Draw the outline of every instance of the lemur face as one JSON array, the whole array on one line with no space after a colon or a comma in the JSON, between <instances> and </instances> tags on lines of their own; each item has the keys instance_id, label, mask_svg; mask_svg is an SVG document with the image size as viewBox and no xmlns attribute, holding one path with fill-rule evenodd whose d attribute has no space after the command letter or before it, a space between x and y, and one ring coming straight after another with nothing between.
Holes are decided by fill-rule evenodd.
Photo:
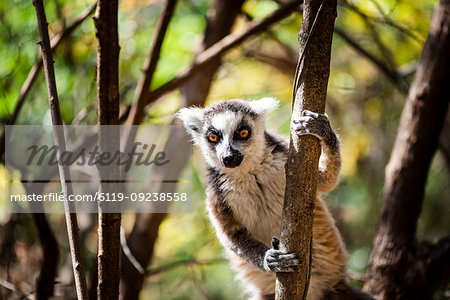
<instances>
[{"instance_id":1,"label":"lemur face","mask_svg":"<svg viewBox=\"0 0 450 300\"><path fill-rule=\"evenodd\" d=\"M249 102L238 99L229 100L213 104L203 109L197 108L189 108L181 109L178 116L183 122L186 129L192 136L195 143L201 148L202 152L210 166L228 169L241 167L248 164L252 161L251 157L257 154L261 147L261 142L264 142L265 120L265 115L277 107L278 101L272 98L263 98L263 99Z\"/></svg>"},{"instance_id":2,"label":"lemur face","mask_svg":"<svg viewBox=\"0 0 450 300\"><path fill-rule=\"evenodd\" d=\"M208 155L213 158L216 164L219 163L228 168L234 168L239 166L246 156L250 154L248 150L250 149L254 141L252 134L257 129L252 126L255 122L246 114L239 111L225 111L221 113L206 114L209 120L205 126L207 130L203 131L204 136L203 138L207 144Z\"/></svg>"}]
</instances>

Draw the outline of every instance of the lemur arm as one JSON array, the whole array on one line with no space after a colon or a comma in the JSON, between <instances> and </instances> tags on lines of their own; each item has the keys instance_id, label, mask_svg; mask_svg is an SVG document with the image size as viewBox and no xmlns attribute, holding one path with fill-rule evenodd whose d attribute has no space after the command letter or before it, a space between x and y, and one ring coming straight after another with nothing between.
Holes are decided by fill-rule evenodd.
<instances>
[{"instance_id":1,"label":"lemur arm","mask_svg":"<svg viewBox=\"0 0 450 300\"><path fill-rule=\"evenodd\" d=\"M268 272L293 272L301 262L297 254L288 252L285 250L278 250L278 245L274 245L274 247L270 248L260 241L254 238L248 230L234 218L231 208L215 193L213 192L208 195L208 209L219 239L224 246L232 251L246 261L251 263ZM273 241L277 241L276 237Z\"/></svg>"},{"instance_id":2,"label":"lemur arm","mask_svg":"<svg viewBox=\"0 0 450 300\"><path fill-rule=\"evenodd\" d=\"M336 185L338 181L338 177L341 167L340 142L336 134L332 131L331 131L328 139L322 140L322 152L319 163L318 184L317 189L322 192L326 192L332 190Z\"/></svg>"},{"instance_id":3,"label":"lemur arm","mask_svg":"<svg viewBox=\"0 0 450 300\"><path fill-rule=\"evenodd\" d=\"M323 192L329 191L334 188L337 183L338 175L341 167L340 144L338 137L332 129L330 123L326 114L321 114L305 110L300 118L293 120L293 130L299 135L304 135L308 134L316 136L320 139L322 146L322 153L319 164L318 183L317 190Z\"/></svg>"}]
</instances>

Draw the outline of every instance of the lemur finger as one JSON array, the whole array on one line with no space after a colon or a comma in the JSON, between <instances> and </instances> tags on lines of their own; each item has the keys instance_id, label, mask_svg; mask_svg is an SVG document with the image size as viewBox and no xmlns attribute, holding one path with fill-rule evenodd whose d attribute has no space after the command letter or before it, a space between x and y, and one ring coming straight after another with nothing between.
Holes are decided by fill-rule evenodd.
<instances>
[{"instance_id":1,"label":"lemur finger","mask_svg":"<svg viewBox=\"0 0 450 300\"><path fill-rule=\"evenodd\" d=\"M293 122L294 124L307 123L314 120L312 117L308 116L301 116L303 117L299 117L293 120Z\"/></svg>"},{"instance_id":2,"label":"lemur finger","mask_svg":"<svg viewBox=\"0 0 450 300\"><path fill-rule=\"evenodd\" d=\"M303 116L310 116L316 118L321 114L307 110L304 110L302 113Z\"/></svg>"},{"instance_id":3,"label":"lemur finger","mask_svg":"<svg viewBox=\"0 0 450 300\"><path fill-rule=\"evenodd\" d=\"M276 267L271 270L274 272L295 272L297 268L295 267L297 266L290 266L286 267Z\"/></svg>"},{"instance_id":4,"label":"lemur finger","mask_svg":"<svg viewBox=\"0 0 450 300\"><path fill-rule=\"evenodd\" d=\"M283 254L278 256L278 260L288 260L299 259L299 257L297 253L290 253L286 254Z\"/></svg>"},{"instance_id":5,"label":"lemur finger","mask_svg":"<svg viewBox=\"0 0 450 300\"><path fill-rule=\"evenodd\" d=\"M302 263L300 259L296 259L292 260L284 261L272 262L268 263L268 265L270 269L279 267L296 266L301 265L301 263Z\"/></svg>"},{"instance_id":6,"label":"lemur finger","mask_svg":"<svg viewBox=\"0 0 450 300\"><path fill-rule=\"evenodd\" d=\"M280 255L284 255L290 253L286 250L281 250L269 249L266 254L267 257L276 258L280 256Z\"/></svg>"}]
</instances>

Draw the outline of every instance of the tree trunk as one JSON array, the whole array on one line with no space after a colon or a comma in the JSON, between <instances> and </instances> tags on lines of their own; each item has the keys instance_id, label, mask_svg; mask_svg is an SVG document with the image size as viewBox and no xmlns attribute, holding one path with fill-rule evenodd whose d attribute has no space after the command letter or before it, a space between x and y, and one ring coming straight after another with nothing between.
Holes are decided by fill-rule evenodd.
<instances>
[{"instance_id":1,"label":"tree trunk","mask_svg":"<svg viewBox=\"0 0 450 300\"><path fill-rule=\"evenodd\" d=\"M149 265L153 256L155 242L158 236L158 230L160 225L167 215L166 213L154 213L152 214L137 214L135 222L131 233L127 241L130 249L132 253L138 261L144 268ZM229 34L236 18L240 12L243 0L215 0L213 5L209 13L207 26L201 49L197 52L200 53ZM202 71L191 77L181 90L182 96L182 105L187 106L194 105L203 106L205 99L208 94L211 82L214 75L221 63L221 59L219 58L210 62L204 66ZM145 275L138 272L128 259L124 259L122 264L123 270L123 283L121 289L121 299L137 299L142 288ZM181 151L177 146L178 137L171 133L164 151L171 157L177 157L179 162L172 164L178 166L178 172L181 172L189 158L187 154L190 151ZM172 155L175 150L177 155Z\"/></svg>"},{"instance_id":2,"label":"tree trunk","mask_svg":"<svg viewBox=\"0 0 450 300\"><path fill-rule=\"evenodd\" d=\"M100 152L115 153L120 150L120 134L117 126L102 126L106 125L119 125L118 61L119 57L118 30L118 0L98 0L97 5L97 11L94 20L98 40L97 53L98 120L99 126L98 140ZM98 230L98 282L97 293L98 299L118 299L119 295L120 267L120 234L121 216L118 212L120 208L109 202L99 201ZM114 183L120 180L120 168L114 162L107 166L98 166L100 180L99 193L117 193L119 185Z\"/></svg>"},{"instance_id":3,"label":"tree trunk","mask_svg":"<svg viewBox=\"0 0 450 300\"><path fill-rule=\"evenodd\" d=\"M320 141L315 137L310 135L298 137L292 132L291 137L288 160L286 166L286 185L281 234L281 246L289 251L298 253L303 262L296 273L277 273L276 292L276 299L306 299L310 275L311 260L312 228L314 216L319 156L321 152ZM294 94L293 119L300 116L305 109L324 114L325 109L328 80L330 69L331 45L337 4L336 0L328 1L310 0L304 2L304 9L302 25L299 35L300 49L299 62L297 68L296 78L294 82Z\"/></svg>"},{"instance_id":4,"label":"tree trunk","mask_svg":"<svg viewBox=\"0 0 450 300\"><path fill-rule=\"evenodd\" d=\"M450 95L450 1L442 0L435 7L428 36L419 63L416 74L403 110L396 139L389 163L386 168L386 176L383 194L381 213L378 222L368 269L368 279L363 289L382 299L431 299L433 294L450 272L450 251L449 238L444 239L434 246L425 246L418 243L416 239L417 221L421 211L426 181L430 163L437 147L440 132L447 112Z\"/></svg>"}]
</instances>

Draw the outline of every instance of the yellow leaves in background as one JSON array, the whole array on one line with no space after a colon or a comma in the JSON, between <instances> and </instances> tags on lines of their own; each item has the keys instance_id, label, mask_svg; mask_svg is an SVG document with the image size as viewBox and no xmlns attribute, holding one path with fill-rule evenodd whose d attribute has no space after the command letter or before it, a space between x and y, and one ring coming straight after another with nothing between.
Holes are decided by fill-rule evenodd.
<instances>
[{"instance_id":1,"label":"yellow leaves in background","mask_svg":"<svg viewBox=\"0 0 450 300\"><path fill-rule=\"evenodd\" d=\"M4 165L0 165L0 223L4 223L5 219L7 215L6 207L8 199L6 199L6 193L18 195L25 195L26 192L22 185L19 183L22 178L20 171L12 169L6 169ZM15 182L12 185L11 182Z\"/></svg>"},{"instance_id":2,"label":"yellow leaves in background","mask_svg":"<svg viewBox=\"0 0 450 300\"><path fill-rule=\"evenodd\" d=\"M362 127L356 127L351 130L347 131L345 140L342 145L341 152L343 160L343 163L341 172L342 176L349 177L355 175L358 167L358 160L366 156L371 145L371 136L367 129L361 126Z\"/></svg>"},{"instance_id":3,"label":"yellow leaves in background","mask_svg":"<svg viewBox=\"0 0 450 300\"><path fill-rule=\"evenodd\" d=\"M272 67L250 60L241 60L232 64L225 63L221 68L212 86L206 103L209 104L222 100L234 98L242 98L248 100L257 99L266 96L273 96L285 103L290 102L292 90L292 80L289 76L282 74L277 70ZM238 50L234 50L226 57L232 60L237 56L241 55Z\"/></svg>"}]
</instances>

